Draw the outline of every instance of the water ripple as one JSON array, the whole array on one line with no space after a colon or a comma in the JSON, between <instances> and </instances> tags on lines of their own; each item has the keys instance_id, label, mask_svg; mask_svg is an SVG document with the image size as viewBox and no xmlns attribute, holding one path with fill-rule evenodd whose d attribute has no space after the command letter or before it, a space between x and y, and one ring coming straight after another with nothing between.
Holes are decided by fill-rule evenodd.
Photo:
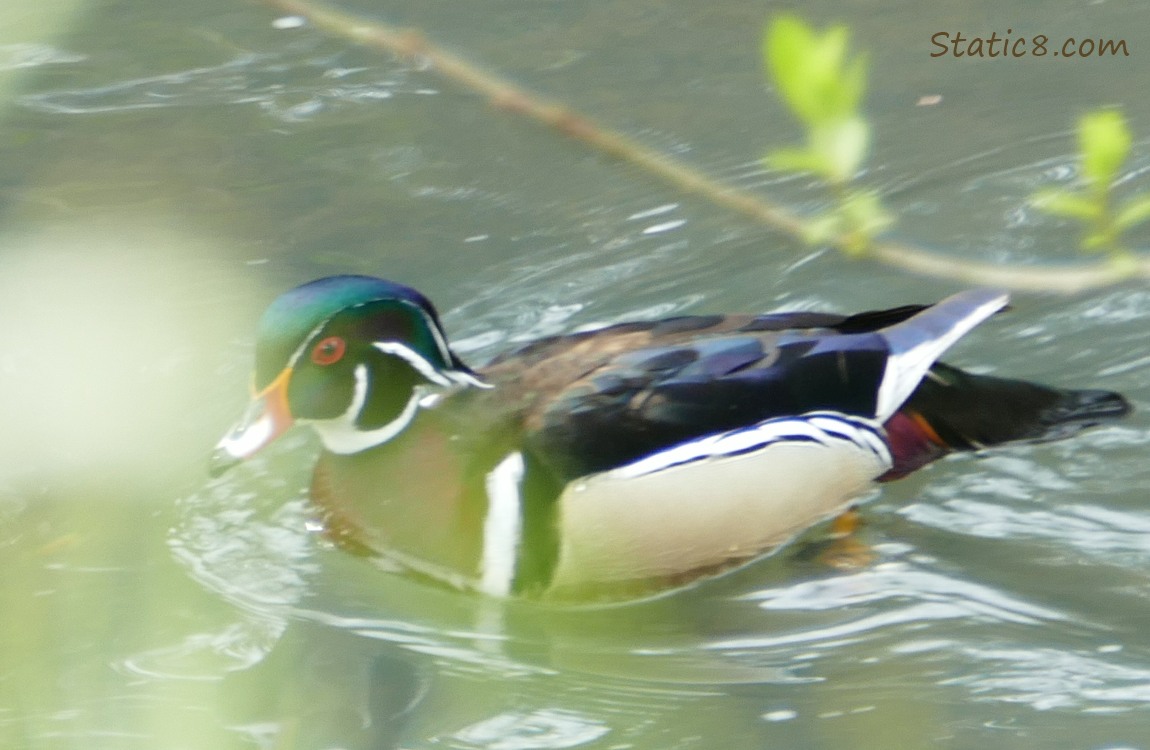
<instances>
[{"instance_id":1,"label":"water ripple","mask_svg":"<svg viewBox=\"0 0 1150 750\"><path fill-rule=\"evenodd\" d=\"M18 44L0 44L0 71L38 67L55 64L64 64L80 62L86 60L85 56L71 53L44 44L20 43Z\"/></svg>"},{"instance_id":2,"label":"water ripple","mask_svg":"<svg viewBox=\"0 0 1150 750\"><path fill-rule=\"evenodd\" d=\"M1053 609L1029 603L988 586L948 576L936 571L920 569L904 562L890 562L861 572L747 593L742 599L756 602L763 610L797 612L826 611L845 614L849 620L819 627L805 627L799 631L711 641L706 648L716 650L774 649L799 644L825 646L857 641L864 635L898 626L944 620L963 619L983 623L995 622L1029 625L1066 620L1066 615ZM885 604L876 611L875 604Z\"/></svg>"},{"instance_id":3,"label":"water ripple","mask_svg":"<svg viewBox=\"0 0 1150 750\"><path fill-rule=\"evenodd\" d=\"M454 734L451 739L463 743L463 747L490 750L535 750L572 748L592 742L608 734L612 730L603 723L593 718L562 709L542 708L530 712L516 711L505 712L465 727Z\"/></svg>"},{"instance_id":4,"label":"water ripple","mask_svg":"<svg viewBox=\"0 0 1150 750\"><path fill-rule=\"evenodd\" d=\"M1038 710L1081 708L1099 703L1110 704L1110 708L1121 708L1121 704L1150 704L1150 669L1111 662L1094 653L1043 648L1010 648L971 645L962 650L966 657L979 664L979 668L971 674L942 681L941 685L962 685L977 699L1027 704Z\"/></svg>"},{"instance_id":5,"label":"water ripple","mask_svg":"<svg viewBox=\"0 0 1150 750\"><path fill-rule=\"evenodd\" d=\"M986 538L1038 539L1053 540L1091 554L1112 558L1116 553L1136 553L1141 560L1150 560L1150 515L1083 504L1065 505L1056 510L1042 509L1024 509L998 503L969 499L953 499L942 504L917 503L904 508L901 513L913 521L934 527Z\"/></svg>"},{"instance_id":6,"label":"water ripple","mask_svg":"<svg viewBox=\"0 0 1150 750\"><path fill-rule=\"evenodd\" d=\"M340 66L327 56L287 65L272 55L244 53L222 63L82 88L53 90L23 95L18 101L24 108L51 114L91 114L172 107L242 105L255 105L276 118L290 122L308 119L327 109L347 104L373 103L391 98L397 94L427 94L436 92L408 85L403 70L380 70L376 68Z\"/></svg>"},{"instance_id":7,"label":"water ripple","mask_svg":"<svg viewBox=\"0 0 1150 750\"><path fill-rule=\"evenodd\" d=\"M181 501L183 520L169 537L169 546L175 559L183 565L192 577L248 612L266 617L298 602L306 590L306 580L315 570L312 541L305 529L313 512L298 490L288 490L283 480L273 480L264 463L278 456L290 456L302 441L289 438L280 450L249 462L251 481L247 482L235 475L213 482L199 492Z\"/></svg>"}]
</instances>

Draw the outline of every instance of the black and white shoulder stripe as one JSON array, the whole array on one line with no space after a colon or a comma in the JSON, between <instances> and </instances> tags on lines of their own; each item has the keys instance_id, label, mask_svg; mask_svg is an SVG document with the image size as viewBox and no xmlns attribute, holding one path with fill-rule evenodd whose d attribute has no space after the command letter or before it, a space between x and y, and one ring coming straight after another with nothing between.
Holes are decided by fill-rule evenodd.
<instances>
[{"instance_id":1,"label":"black and white shoulder stripe","mask_svg":"<svg viewBox=\"0 0 1150 750\"><path fill-rule=\"evenodd\" d=\"M613 478L631 479L694 463L747 455L763 451L775 445L805 443L827 447L854 447L861 451L873 454L883 466L892 466L892 459L880 425L872 420L828 411L820 411L792 417L770 419L745 428L715 434L661 451L608 472Z\"/></svg>"}]
</instances>

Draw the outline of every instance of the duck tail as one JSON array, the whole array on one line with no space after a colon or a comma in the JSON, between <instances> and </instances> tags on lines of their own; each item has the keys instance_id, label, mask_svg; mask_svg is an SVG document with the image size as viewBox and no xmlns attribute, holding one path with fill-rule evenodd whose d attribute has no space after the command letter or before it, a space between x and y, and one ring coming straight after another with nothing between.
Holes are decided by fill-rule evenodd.
<instances>
[{"instance_id":1,"label":"duck tail","mask_svg":"<svg viewBox=\"0 0 1150 750\"><path fill-rule=\"evenodd\" d=\"M987 289L976 289L953 295L897 324L884 328L880 332L889 347L889 354L877 395L876 416L881 422L891 417L915 391L932 366L943 353L970 330L1007 305L1009 298L1005 292Z\"/></svg>"},{"instance_id":2,"label":"duck tail","mask_svg":"<svg viewBox=\"0 0 1150 750\"><path fill-rule=\"evenodd\" d=\"M971 374L941 363L935 363L907 402L885 423L895 465L883 480L898 478L950 452L979 449L1011 442L1041 442L1065 438L1091 427L1121 418L1132 410L1123 395L1111 391L1061 389L1023 381Z\"/></svg>"}]
</instances>

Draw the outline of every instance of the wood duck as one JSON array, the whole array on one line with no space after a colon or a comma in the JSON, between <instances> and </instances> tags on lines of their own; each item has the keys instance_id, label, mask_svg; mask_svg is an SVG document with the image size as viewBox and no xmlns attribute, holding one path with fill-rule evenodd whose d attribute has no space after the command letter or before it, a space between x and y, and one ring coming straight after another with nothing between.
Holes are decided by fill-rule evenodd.
<instances>
[{"instance_id":1,"label":"wood duck","mask_svg":"<svg viewBox=\"0 0 1150 750\"><path fill-rule=\"evenodd\" d=\"M1011 442L1053 440L1129 412L1123 396L1102 390L1065 390L962 371L937 361L946 348L1008 303L1006 293L987 290L963 291L938 303L845 315L814 312L691 316L623 324L536 340L473 371L451 350L435 309L425 297L407 286L367 276L333 276L302 285L276 299L262 318L258 335L253 400L241 423L216 446L213 474L257 453L296 422L313 427L323 445L310 492L335 538L411 572L495 596L600 597L655 591L724 569L774 549L804 529L842 511L877 482L899 478L948 453Z\"/></svg>"}]
</instances>

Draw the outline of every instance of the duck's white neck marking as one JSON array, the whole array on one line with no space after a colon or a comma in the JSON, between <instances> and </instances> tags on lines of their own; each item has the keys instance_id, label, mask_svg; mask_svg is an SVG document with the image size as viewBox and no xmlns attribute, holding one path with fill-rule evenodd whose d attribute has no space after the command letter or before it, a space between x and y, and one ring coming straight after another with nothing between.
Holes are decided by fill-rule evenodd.
<instances>
[{"instance_id":1,"label":"duck's white neck marking","mask_svg":"<svg viewBox=\"0 0 1150 750\"><path fill-rule=\"evenodd\" d=\"M399 415L392 421L374 430L360 430L355 428L355 420L365 406L368 389L368 374L366 365L358 364L354 371L355 383L352 398L348 408L342 415L330 419L298 420L313 426L328 451L339 454L354 454L379 445L395 437L411 423L419 407L419 402L427 395L419 388L415 389Z\"/></svg>"},{"instance_id":2,"label":"duck's white neck marking","mask_svg":"<svg viewBox=\"0 0 1150 750\"><path fill-rule=\"evenodd\" d=\"M432 408L440 402L445 394L431 386L443 388L475 387L490 388L488 384L467 373L453 370L439 371L413 349L397 342L375 342L371 345L379 351L402 359L433 386L420 385L414 388L411 396L397 417L386 424L373 430L364 430L356 428L356 421L366 404L369 388L368 366L359 363L354 370L355 383L350 404L343 414L330 419L298 420L314 427L326 449L337 454L354 454L382 444L392 439L409 426L420 408Z\"/></svg>"},{"instance_id":3,"label":"duck's white neck marking","mask_svg":"<svg viewBox=\"0 0 1150 750\"><path fill-rule=\"evenodd\" d=\"M521 484L525 469L522 453L516 452L509 455L486 476L485 484L488 500L487 514L484 523L480 589L493 596L508 596L511 592L522 532L521 505Z\"/></svg>"}]
</instances>

